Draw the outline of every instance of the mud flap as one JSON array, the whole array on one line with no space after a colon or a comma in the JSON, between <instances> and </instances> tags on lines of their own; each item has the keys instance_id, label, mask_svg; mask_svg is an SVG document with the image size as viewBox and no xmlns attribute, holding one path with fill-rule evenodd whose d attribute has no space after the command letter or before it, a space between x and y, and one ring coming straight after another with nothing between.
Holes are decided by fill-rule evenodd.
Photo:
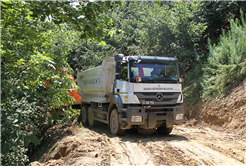
<instances>
[{"instance_id":1,"label":"mud flap","mask_svg":"<svg viewBox=\"0 0 246 166\"><path fill-rule=\"evenodd\" d=\"M166 116L166 127L169 128L173 127L174 118L173 117L173 113L167 113Z\"/></svg>"},{"instance_id":2,"label":"mud flap","mask_svg":"<svg viewBox=\"0 0 246 166\"><path fill-rule=\"evenodd\" d=\"M156 126L156 114L149 113L148 119L148 123L147 128L155 128Z\"/></svg>"}]
</instances>

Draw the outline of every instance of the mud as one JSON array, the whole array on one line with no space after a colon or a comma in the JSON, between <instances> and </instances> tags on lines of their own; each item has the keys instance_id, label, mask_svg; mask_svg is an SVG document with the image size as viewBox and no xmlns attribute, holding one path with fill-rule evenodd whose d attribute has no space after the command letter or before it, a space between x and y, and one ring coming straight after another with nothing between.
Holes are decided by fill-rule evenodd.
<instances>
[{"instance_id":1,"label":"mud","mask_svg":"<svg viewBox=\"0 0 246 166\"><path fill-rule=\"evenodd\" d=\"M127 131L125 135L120 137L112 135L108 129L107 125L102 125L98 127L92 128L76 125L75 124L69 127L72 134L63 136L60 140L56 142L42 154L39 154L40 158L36 161L29 164L30 166L59 165L132 165L190 165L194 166L201 165L242 165L246 164L246 140L242 140L240 136L213 130L196 124L192 126L186 124L177 126L175 126L172 132L169 136L166 136L155 133L152 135L139 135L136 130ZM34 154L33 159L38 158Z\"/></svg>"}]
</instances>

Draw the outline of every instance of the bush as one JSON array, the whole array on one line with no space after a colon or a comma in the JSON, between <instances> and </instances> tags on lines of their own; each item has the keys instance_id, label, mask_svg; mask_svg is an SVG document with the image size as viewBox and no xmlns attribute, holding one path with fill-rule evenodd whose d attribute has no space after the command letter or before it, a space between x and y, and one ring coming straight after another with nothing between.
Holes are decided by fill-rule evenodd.
<instances>
[{"instance_id":1,"label":"bush","mask_svg":"<svg viewBox=\"0 0 246 166\"><path fill-rule=\"evenodd\" d=\"M215 96L223 94L229 90L234 84L239 82L243 80L246 75L246 49L245 45L246 41L246 24L242 14L241 16L241 25L238 19L229 21L231 25L231 30L227 34L223 33L220 38L218 45L210 45L209 49L210 53L208 59L208 63L204 69L203 67L204 74L204 78L202 83L203 89L203 99L210 95Z\"/></svg>"},{"instance_id":2,"label":"bush","mask_svg":"<svg viewBox=\"0 0 246 166\"><path fill-rule=\"evenodd\" d=\"M202 93L202 87L201 83L203 79L203 73L202 68L203 66L202 61L195 66L193 70L190 71L185 74L185 81L183 86L183 90L185 101L185 103L189 105L193 105L197 103L201 99Z\"/></svg>"},{"instance_id":3,"label":"bush","mask_svg":"<svg viewBox=\"0 0 246 166\"><path fill-rule=\"evenodd\" d=\"M29 150L23 146L19 145L18 146L14 146L10 147L10 151L4 155L1 156L1 164L4 165L24 165L29 161L28 159L28 155L27 157L26 152Z\"/></svg>"}]
</instances>

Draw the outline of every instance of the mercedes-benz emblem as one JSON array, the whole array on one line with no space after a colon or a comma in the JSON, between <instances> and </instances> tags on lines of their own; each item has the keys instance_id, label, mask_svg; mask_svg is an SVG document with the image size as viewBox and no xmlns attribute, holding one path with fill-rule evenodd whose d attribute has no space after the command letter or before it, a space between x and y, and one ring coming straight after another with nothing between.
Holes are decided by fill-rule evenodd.
<instances>
[{"instance_id":1,"label":"mercedes-benz emblem","mask_svg":"<svg viewBox=\"0 0 246 166\"><path fill-rule=\"evenodd\" d=\"M159 92L156 94L156 97L157 101L161 101L163 98L163 94Z\"/></svg>"}]
</instances>

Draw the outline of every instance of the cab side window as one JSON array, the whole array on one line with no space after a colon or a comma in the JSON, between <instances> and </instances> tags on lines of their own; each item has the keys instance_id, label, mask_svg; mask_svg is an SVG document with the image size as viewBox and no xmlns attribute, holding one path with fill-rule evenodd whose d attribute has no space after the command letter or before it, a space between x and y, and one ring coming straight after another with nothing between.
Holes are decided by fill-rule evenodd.
<instances>
[{"instance_id":1,"label":"cab side window","mask_svg":"<svg viewBox=\"0 0 246 166\"><path fill-rule=\"evenodd\" d=\"M122 64L121 66L121 70L120 74L121 76L121 80L127 80L127 75L128 71L127 64Z\"/></svg>"}]
</instances>

